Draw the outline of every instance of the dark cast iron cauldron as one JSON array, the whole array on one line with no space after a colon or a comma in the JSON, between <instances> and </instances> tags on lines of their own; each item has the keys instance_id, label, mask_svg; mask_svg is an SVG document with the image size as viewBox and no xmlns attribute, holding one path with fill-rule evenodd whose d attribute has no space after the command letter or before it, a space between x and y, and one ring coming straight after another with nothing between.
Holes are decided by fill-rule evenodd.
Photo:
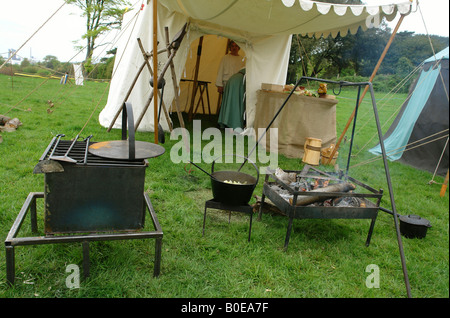
<instances>
[{"instance_id":1,"label":"dark cast iron cauldron","mask_svg":"<svg viewBox=\"0 0 450 318\"><path fill-rule=\"evenodd\" d=\"M401 215L397 213L400 223L400 232L404 237L409 238L423 238L426 236L428 228L432 227L430 223L427 219L421 218L420 216L412 214L408 215ZM392 215L394 215L394 212L383 207L379 207L379 209Z\"/></svg>"},{"instance_id":2,"label":"dark cast iron cauldron","mask_svg":"<svg viewBox=\"0 0 450 318\"><path fill-rule=\"evenodd\" d=\"M211 173L211 183L213 196L215 200L228 205L247 205L259 180L259 170L256 165L247 158L243 158L253 165L257 173L257 177L238 171L231 171L227 170L219 171L214 171L214 165L218 157L212 162ZM241 184L225 182L224 181L238 182Z\"/></svg>"},{"instance_id":3,"label":"dark cast iron cauldron","mask_svg":"<svg viewBox=\"0 0 450 318\"><path fill-rule=\"evenodd\" d=\"M414 215L403 215L399 217L400 221L400 230L401 234L407 238L425 238L427 231L431 226L430 222L426 219L421 218L420 216Z\"/></svg>"}]
</instances>

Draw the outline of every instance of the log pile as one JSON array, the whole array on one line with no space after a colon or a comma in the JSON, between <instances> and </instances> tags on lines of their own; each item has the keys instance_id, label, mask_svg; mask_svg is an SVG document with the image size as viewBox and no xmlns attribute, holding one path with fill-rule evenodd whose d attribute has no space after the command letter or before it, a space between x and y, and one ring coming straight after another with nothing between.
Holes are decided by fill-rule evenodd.
<instances>
[{"instance_id":1,"label":"log pile","mask_svg":"<svg viewBox=\"0 0 450 318\"><path fill-rule=\"evenodd\" d=\"M10 117L3 115L0 114L0 132L11 132L17 130L18 127L22 125L22 124L18 118L13 118L11 119Z\"/></svg>"}]
</instances>

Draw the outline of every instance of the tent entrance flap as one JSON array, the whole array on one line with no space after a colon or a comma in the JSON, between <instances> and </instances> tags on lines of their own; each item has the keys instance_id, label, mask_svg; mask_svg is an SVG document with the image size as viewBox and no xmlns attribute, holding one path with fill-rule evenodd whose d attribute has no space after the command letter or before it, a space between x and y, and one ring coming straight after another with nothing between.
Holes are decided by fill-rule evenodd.
<instances>
[{"instance_id":1,"label":"tent entrance flap","mask_svg":"<svg viewBox=\"0 0 450 318\"><path fill-rule=\"evenodd\" d=\"M404 112L393 132L384 141L385 146L388 157L391 161L398 160L402 156L410 138L413 128L427 101L433 89L441 68L439 66L434 69L430 68L427 72L422 72L418 80L417 86L421 89L415 89L409 100ZM381 152L380 145L378 145L368 151L379 156Z\"/></svg>"}]
</instances>

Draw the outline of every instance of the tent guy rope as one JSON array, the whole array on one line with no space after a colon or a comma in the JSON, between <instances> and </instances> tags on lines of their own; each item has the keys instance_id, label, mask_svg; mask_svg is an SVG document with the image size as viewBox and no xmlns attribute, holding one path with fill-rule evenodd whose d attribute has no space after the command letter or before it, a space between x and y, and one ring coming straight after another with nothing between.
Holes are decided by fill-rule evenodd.
<instances>
[{"instance_id":1,"label":"tent guy rope","mask_svg":"<svg viewBox=\"0 0 450 318\"><path fill-rule=\"evenodd\" d=\"M388 155L393 155L399 153L405 152L425 145L432 142L445 138L448 138L448 133L446 135L438 137L420 144L412 147L407 147L413 145L429 138L433 137L442 133L448 132L447 128L446 130L444 130L434 134L413 142L404 146L394 149L391 150L385 153ZM377 156L373 158L372 158L360 163L351 166L351 167L355 167L360 166L374 162L379 160L383 158L381 156Z\"/></svg>"},{"instance_id":2,"label":"tent guy rope","mask_svg":"<svg viewBox=\"0 0 450 318\"><path fill-rule=\"evenodd\" d=\"M397 108L396 109L387 120L383 123L382 128L384 128L390 121L400 110L403 104L404 103L410 99L413 93L414 92L410 92L401 105ZM360 154L376 136L375 132L374 134L366 143L355 155L356 156ZM422 62L419 66L414 69L407 77L408 79L412 77L418 70L420 70L424 63ZM425 80L429 75L427 75L422 81L418 83L416 87L420 87ZM359 132L366 126L367 122L366 122L358 129L358 133ZM379 109L381 110L385 104L383 104ZM399 87L395 93L399 92L398 91L401 87ZM391 90L387 95L391 93L393 91ZM406 80L403 82L406 83Z\"/></svg>"},{"instance_id":3,"label":"tent guy rope","mask_svg":"<svg viewBox=\"0 0 450 318\"><path fill-rule=\"evenodd\" d=\"M43 23L25 42L21 45L19 49L6 60L0 67L0 69L5 65L26 45L26 43L34 37L36 33L38 33L47 22L51 20L56 13L66 4L65 0L62 5Z\"/></svg>"},{"instance_id":4,"label":"tent guy rope","mask_svg":"<svg viewBox=\"0 0 450 318\"><path fill-rule=\"evenodd\" d=\"M336 144L326 164L330 164L335 155L339 148L343 138L355 116L357 108L364 98L370 87L366 86L363 92L359 102L353 111L345 126L343 131ZM389 39L374 69L372 74L369 79L370 84L372 82L388 50L393 41L398 30L405 16L405 15L401 14L400 18Z\"/></svg>"}]
</instances>

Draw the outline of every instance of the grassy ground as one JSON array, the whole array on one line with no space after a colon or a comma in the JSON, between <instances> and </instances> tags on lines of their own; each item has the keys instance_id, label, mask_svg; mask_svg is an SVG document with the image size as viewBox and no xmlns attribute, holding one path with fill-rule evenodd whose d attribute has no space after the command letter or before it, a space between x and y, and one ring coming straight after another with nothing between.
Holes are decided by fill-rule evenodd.
<instances>
[{"instance_id":1,"label":"grassy ground","mask_svg":"<svg viewBox=\"0 0 450 318\"><path fill-rule=\"evenodd\" d=\"M16 284L12 289L6 285L5 250L0 248L0 298L85 298L89 297L187 298L406 298L406 291L393 219L391 215L380 211L369 248L364 245L369 227L369 220L295 220L288 250L284 251L283 246L288 220L280 215L263 214L263 220L253 222L251 242L247 242L248 215L233 214L229 225L227 212L211 210L208 214L205 237L202 232L204 202L212 197L209 178L193 166L188 174L184 163L174 164L169 159L170 148L177 142L166 135L165 155L151 160L145 178L145 191L149 194L164 232L160 278L153 278L154 244L152 240L96 242L90 244L91 276L81 281L80 288L70 289L66 286L66 267L70 264L82 265L81 244L61 244L16 247ZM0 75L0 113L19 118L23 124L16 132L2 133L3 141L0 145L0 238L4 240L29 192L44 190L43 175L34 175L32 171L52 137L61 132L71 139L83 129L82 136L93 134L95 141L120 139L120 131L108 132L98 124L98 115L106 102L108 84L88 82L81 87L59 85L59 81L13 77ZM397 211L401 214L418 214L432 223L425 239L402 239L413 298L449 298L449 195L439 198L440 184L427 184L433 175L394 162L389 165ZM360 112L350 171L351 176L377 189L384 188L382 207L391 208L382 161L359 165L372 157L367 152L367 148L376 144L376 138L365 148L366 143L376 133L368 97ZM356 92L349 89L338 96L338 136L342 130L354 107ZM390 123L389 116L401 104L403 96L381 100L386 95L381 93L377 95L382 122ZM376 264L380 271L380 288L366 288L366 266ZM279 156L279 166L285 169L302 169L300 160ZM345 167L349 142L342 145L338 162L341 168ZM152 133L137 133L136 139L153 142L154 138ZM38 206L39 229L42 236L43 207L41 202ZM32 235L28 218L24 223L21 236ZM214 126L215 122L203 117L202 127ZM263 181L262 177L254 193L261 196ZM20 103L22 99L39 84L40 88ZM444 182L441 175L433 179L439 183ZM48 100L55 104L50 114ZM148 221L145 229L152 229Z\"/></svg>"}]
</instances>

